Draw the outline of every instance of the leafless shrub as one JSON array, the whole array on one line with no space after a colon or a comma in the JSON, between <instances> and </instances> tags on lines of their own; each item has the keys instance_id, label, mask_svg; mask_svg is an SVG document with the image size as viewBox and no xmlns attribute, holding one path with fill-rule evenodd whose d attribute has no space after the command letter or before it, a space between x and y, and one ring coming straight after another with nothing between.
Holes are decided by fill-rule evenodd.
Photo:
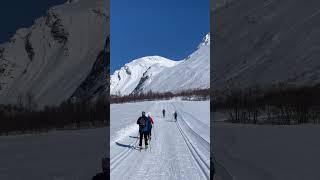
<instances>
[{"instance_id":1,"label":"leafless shrub","mask_svg":"<svg viewBox=\"0 0 320 180\"><path fill-rule=\"evenodd\" d=\"M106 96L100 96L95 102L89 101L85 101L77 102L67 101L62 103L58 106L46 106L41 109L35 108L37 107L32 94L28 93L24 103L20 95L17 100L17 105L0 105L0 135L7 135L11 133L34 133L45 132L54 129L77 129L84 128L108 126L109 124L109 104L108 100Z\"/></svg>"},{"instance_id":2,"label":"leafless shrub","mask_svg":"<svg viewBox=\"0 0 320 180\"><path fill-rule=\"evenodd\" d=\"M291 87L283 85L283 84L264 91L257 87L246 89L242 89L230 88L230 90L222 92L214 91L214 98L211 111L216 111L223 110L228 112L229 116L229 121L234 123L271 124L287 125L294 124L315 123L319 123L320 113L320 87Z\"/></svg>"},{"instance_id":3,"label":"leafless shrub","mask_svg":"<svg viewBox=\"0 0 320 180\"><path fill-rule=\"evenodd\" d=\"M182 97L186 100L192 100L190 99L196 100L194 99L200 100L204 100L209 99L210 95L210 90L208 89L193 89L195 90L190 90L178 92L177 93L167 92L162 93L154 92L150 91L146 93L134 94L127 95L125 96L113 95L112 94L110 103L118 103L133 102L142 101L161 100L167 100L176 97Z\"/></svg>"}]
</instances>

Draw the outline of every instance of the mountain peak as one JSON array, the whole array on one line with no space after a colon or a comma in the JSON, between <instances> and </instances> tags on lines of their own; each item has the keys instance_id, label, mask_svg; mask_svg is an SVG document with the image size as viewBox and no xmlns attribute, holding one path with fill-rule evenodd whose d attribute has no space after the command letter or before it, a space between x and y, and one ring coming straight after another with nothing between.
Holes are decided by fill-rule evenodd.
<instances>
[{"instance_id":1,"label":"mountain peak","mask_svg":"<svg viewBox=\"0 0 320 180\"><path fill-rule=\"evenodd\" d=\"M147 56L136 59L126 64L119 70L115 71L111 78L110 93L116 95L127 95L133 93L147 92L150 90L156 92L178 92L183 90L196 89L204 89L209 87L209 54L210 34L208 33L199 45L199 48L186 59L179 61L175 61L159 56Z\"/></svg>"},{"instance_id":2,"label":"mountain peak","mask_svg":"<svg viewBox=\"0 0 320 180\"><path fill-rule=\"evenodd\" d=\"M198 49L203 46L209 46L210 44L210 33L209 33L201 40L203 41L199 44L197 49Z\"/></svg>"},{"instance_id":3,"label":"mountain peak","mask_svg":"<svg viewBox=\"0 0 320 180\"><path fill-rule=\"evenodd\" d=\"M154 61L159 62L157 61L169 60L165 58L160 56L154 55L152 56L146 56L141 58L142 60L147 61Z\"/></svg>"},{"instance_id":4,"label":"mountain peak","mask_svg":"<svg viewBox=\"0 0 320 180\"><path fill-rule=\"evenodd\" d=\"M165 58L164 57L156 55L151 55L153 56L146 56L142 58L146 58L152 60L157 60Z\"/></svg>"},{"instance_id":5,"label":"mountain peak","mask_svg":"<svg viewBox=\"0 0 320 180\"><path fill-rule=\"evenodd\" d=\"M62 102L68 100L83 82L90 76L90 72L95 65L99 60L105 45L105 41L108 35L106 11L106 0L70 0L66 3L54 6L48 9L45 15L36 19L30 27L18 29L15 35L11 37L9 41L0 45L0 104L15 104L18 97L25 98L27 92L34 95L34 99L40 108L46 105L58 105ZM87 21L82 20L87 19Z\"/></svg>"},{"instance_id":6,"label":"mountain peak","mask_svg":"<svg viewBox=\"0 0 320 180\"><path fill-rule=\"evenodd\" d=\"M135 65L144 66L148 66L148 67L154 64L158 64L166 66L172 66L176 64L177 62L160 56L156 56L157 55L153 56L147 56L140 58L134 60L124 65L127 66L137 66Z\"/></svg>"}]
</instances>

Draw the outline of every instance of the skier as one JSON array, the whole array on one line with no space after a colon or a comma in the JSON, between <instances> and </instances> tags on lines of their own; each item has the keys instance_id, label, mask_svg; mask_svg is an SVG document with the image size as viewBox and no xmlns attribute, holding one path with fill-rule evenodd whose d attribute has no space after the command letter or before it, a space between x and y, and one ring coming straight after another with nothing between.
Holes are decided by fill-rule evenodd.
<instances>
[{"instance_id":1,"label":"skier","mask_svg":"<svg viewBox=\"0 0 320 180\"><path fill-rule=\"evenodd\" d=\"M174 111L174 118L176 122L177 120L177 113L178 112Z\"/></svg>"},{"instance_id":2,"label":"skier","mask_svg":"<svg viewBox=\"0 0 320 180\"><path fill-rule=\"evenodd\" d=\"M163 115L163 119L165 116L165 109L163 109L162 111Z\"/></svg>"},{"instance_id":3,"label":"skier","mask_svg":"<svg viewBox=\"0 0 320 180\"><path fill-rule=\"evenodd\" d=\"M154 124L154 120L151 115L151 113L148 113L147 116L150 121L150 125L148 135L148 139L151 140L151 131Z\"/></svg>"},{"instance_id":4,"label":"skier","mask_svg":"<svg viewBox=\"0 0 320 180\"><path fill-rule=\"evenodd\" d=\"M142 115L142 116L138 118L137 123L139 126L139 131L140 137L139 146L141 149L142 145L142 140L144 137L145 141L145 146L147 149L148 143L148 134L150 127L151 123L149 119L150 118L147 118L145 113L143 110Z\"/></svg>"},{"instance_id":5,"label":"skier","mask_svg":"<svg viewBox=\"0 0 320 180\"><path fill-rule=\"evenodd\" d=\"M109 170L110 168L108 164L109 164L109 158L103 158L102 161L102 168L103 172L101 173L99 173L92 178L92 180L103 180L107 179L107 176L108 178L110 172Z\"/></svg>"}]
</instances>

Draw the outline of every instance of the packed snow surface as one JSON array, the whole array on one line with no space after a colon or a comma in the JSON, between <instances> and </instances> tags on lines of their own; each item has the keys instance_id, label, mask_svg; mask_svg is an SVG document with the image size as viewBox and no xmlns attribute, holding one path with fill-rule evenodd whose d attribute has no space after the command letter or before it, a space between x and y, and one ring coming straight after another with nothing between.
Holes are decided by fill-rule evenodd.
<instances>
[{"instance_id":1,"label":"packed snow surface","mask_svg":"<svg viewBox=\"0 0 320 180\"><path fill-rule=\"evenodd\" d=\"M284 179L297 180L305 179L312 180L316 180L320 179L319 170L319 166L320 158L319 154L320 150L320 143L317 139L320 134L320 126L316 125L301 125L297 126L293 125L289 126L255 125L233 124L222 122L226 117L224 114L213 112L214 123L212 121L213 131L213 137L214 143L210 146L213 150L214 162L216 171L215 180L286 180Z\"/></svg>"},{"instance_id":2,"label":"packed snow surface","mask_svg":"<svg viewBox=\"0 0 320 180\"><path fill-rule=\"evenodd\" d=\"M119 70L115 71L111 78L110 93L114 95L127 95L133 93L138 93L151 91L156 92L176 92L193 89L205 89L210 87L210 34L207 34L197 48L191 55L184 59L179 61L174 61L158 56L149 56L134 60L131 62L126 64Z\"/></svg>"},{"instance_id":3,"label":"packed snow surface","mask_svg":"<svg viewBox=\"0 0 320 180\"><path fill-rule=\"evenodd\" d=\"M176 100L169 100L167 101L154 101L134 103L116 104L111 105L110 153L111 179L125 179L132 180L134 179L165 180L169 179L174 180L191 180L209 179L210 171L210 148L209 101L198 101L191 102ZM152 132L152 137L147 149L138 150L134 148L138 145L138 126L136 122L142 111L151 112L155 122ZM178 119L176 123L173 119L173 113L176 109L178 113ZM166 109L166 116L162 118L162 109Z\"/></svg>"},{"instance_id":4,"label":"packed snow surface","mask_svg":"<svg viewBox=\"0 0 320 180\"><path fill-rule=\"evenodd\" d=\"M81 130L53 131L48 133L29 135L5 136L0 136L0 179L3 180L38 180L88 180L98 173L102 171L101 166L101 159L106 156L107 150L107 143L106 136L108 132L107 128L96 128L98 129Z\"/></svg>"}]
</instances>

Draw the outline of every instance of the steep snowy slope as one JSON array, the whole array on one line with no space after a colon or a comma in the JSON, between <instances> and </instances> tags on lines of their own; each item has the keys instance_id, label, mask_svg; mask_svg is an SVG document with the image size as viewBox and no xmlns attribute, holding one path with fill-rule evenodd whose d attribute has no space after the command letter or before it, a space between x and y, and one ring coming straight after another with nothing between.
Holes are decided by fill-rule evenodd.
<instances>
[{"instance_id":1,"label":"steep snowy slope","mask_svg":"<svg viewBox=\"0 0 320 180\"><path fill-rule=\"evenodd\" d=\"M62 5L56 6L50 9L45 16L36 20L33 26L21 29L12 37L8 43L0 45L0 103L15 103L20 95L23 98L27 93L34 95L34 100L41 106L46 105L56 105L71 97L88 76L105 47L108 34L107 19L108 19L107 4L107 0L79 0L75 1L69 1Z\"/></svg>"},{"instance_id":2,"label":"steep snowy slope","mask_svg":"<svg viewBox=\"0 0 320 180\"><path fill-rule=\"evenodd\" d=\"M104 48L99 54L90 72L86 78L77 89L72 96L71 99L82 100L86 101L89 100L95 100L99 97L103 95L108 95L109 97L109 72L110 54L109 50L111 49L109 47L110 43L109 39L108 37L105 43L106 43Z\"/></svg>"},{"instance_id":3,"label":"steep snowy slope","mask_svg":"<svg viewBox=\"0 0 320 180\"><path fill-rule=\"evenodd\" d=\"M160 72L165 68L172 67L180 62L173 61L159 56L148 56L146 57L140 58L133 61L124 65L120 70L115 71L113 75L111 75L111 79L110 92L111 94L124 95L131 94L137 88L141 87L141 85L147 79L146 77L154 76Z\"/></svg>"},{"instance_id":4,"label":"steep snowy slope","mask_svg":"<svg viewBox=\"0 0 320 180\"><path fill-rule=\"evenodd\" d=\"M151 83L145 87L144 91L146 92L150 90L160 92L177 92L182 90L195 89L205 89L210 87L210 35L208 34L203 40L195 52L175 66L174 67L165 69L155 77Z\"/></svg>"},{"instance_id":5,"label":"steep snowy slope","mask_svg":"<svg viewBox=\"0 0 320 180\"><path fill-rule=\"evenodd\" d=\"M214 40L213 67L213 83L215 88L224 89L229 86L248 87L256 85L268 87L281 82L286 84L302 86L305 85L316 85L320 83L320 36L319 32L320 24L320 2L315 0L308 1L308 3L298 0L290 0L276 1L264 0L260 1L250 0L243 0L239 1L233 1L226 6L214 12L213 19L214 23L213 27L215 42Z\"/></svg>"},{"instance_id":6,"label":"steep snowy slope","mask_svg":"<svg viewBox=\"0 0 320 180\"><path fill-rule=\"evenodd\" d=\"M185 59L178 61L174 61L161 57L147 57L139 59L127 64L111 76L111 94L125 95L133 93L138 93L151 91L156 92L176 92L191 89L202 89L209 88L210 79L210 34L207 34L194 53L193 53ZM158 60L156 64L153 60L148 59L150 58Z\"/></svg>"}]
</instances>

